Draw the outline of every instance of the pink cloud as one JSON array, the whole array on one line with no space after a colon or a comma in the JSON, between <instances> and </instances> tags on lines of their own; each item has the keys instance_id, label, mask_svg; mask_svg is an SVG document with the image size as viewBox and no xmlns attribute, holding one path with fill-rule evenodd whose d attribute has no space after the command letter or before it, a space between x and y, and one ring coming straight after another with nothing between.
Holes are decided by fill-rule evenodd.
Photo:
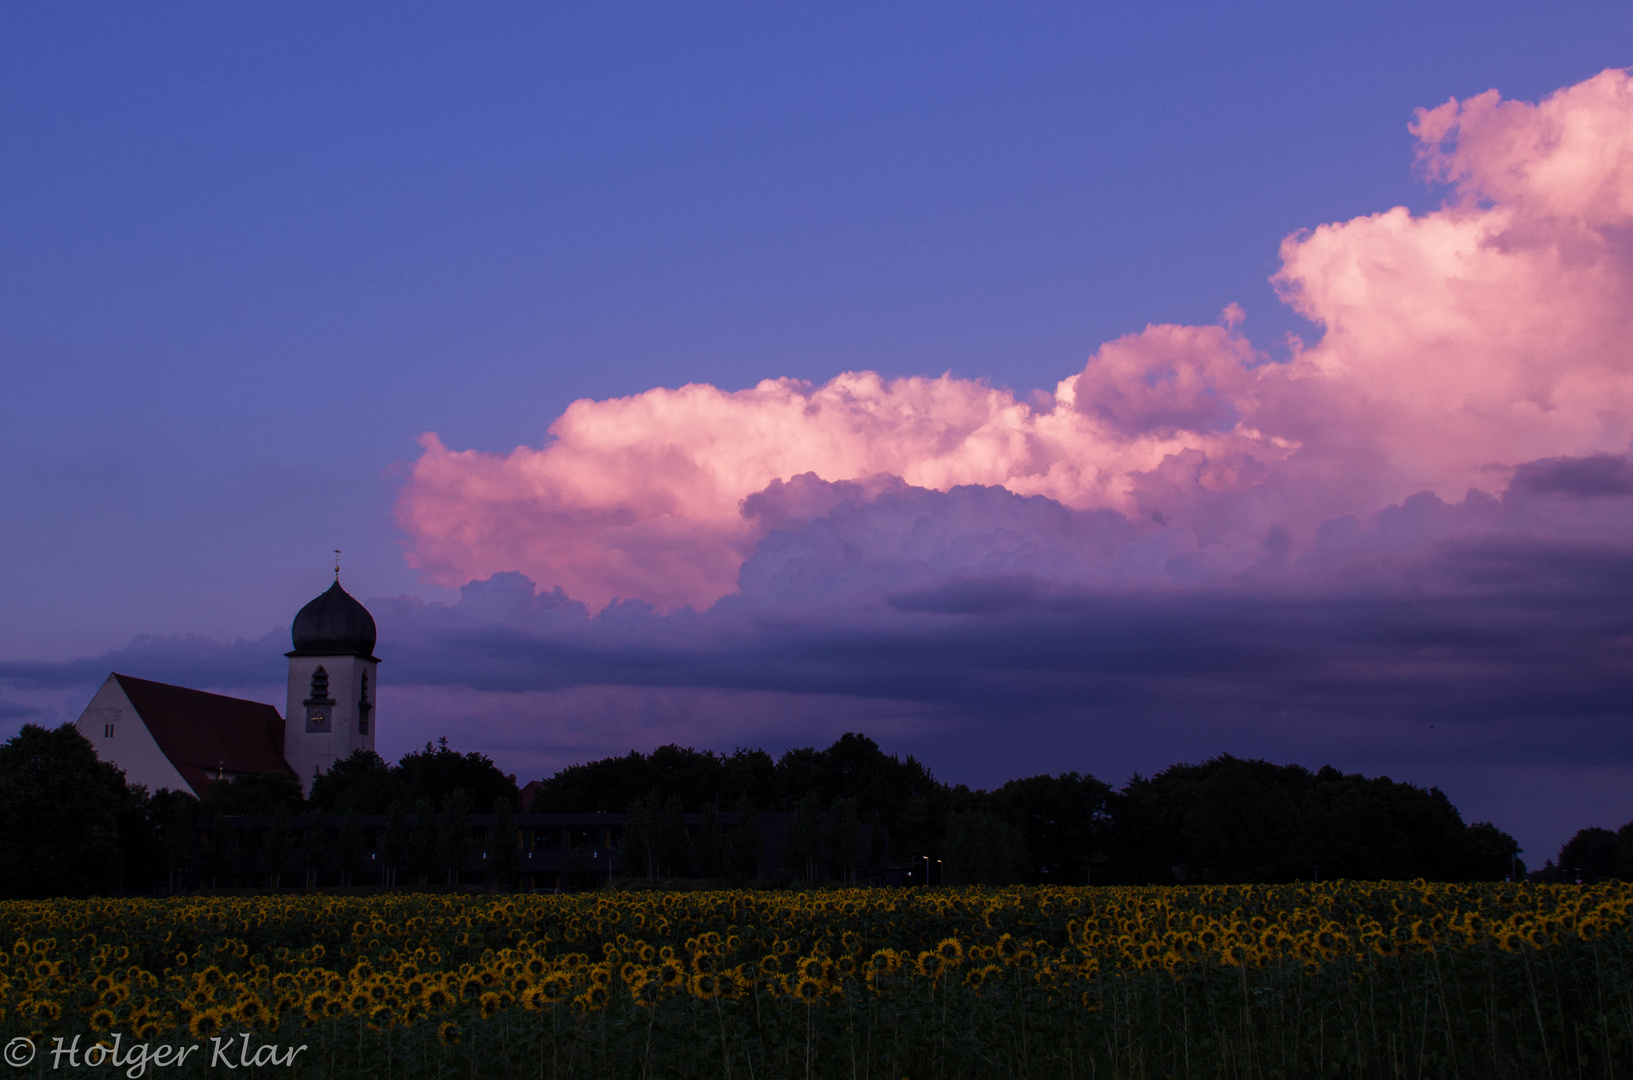
<instances>
[{"instance_id":1,"label":"pink cloud","mask_svg":"<svg viewBox=\"0 0 1633 1080\"><path fill-rule=\"evenodd\" d=\"M1073 509L1115 508L1149 529L1191 528L1200 546L1245 551L1273 528L1304 544L1327 517L1369 513L1423 490L1454 501L1470 488L1501 490L1514 466L1536 459L1622 452L1633 438L1633 247L1633 79L1610 70L1535 104L1501 100L1495 91L1418 112L1411 123L1424 176L1452 188L1443 207L1416 217L1401 207L1307 230L1284 240L1276 283L1284 299L1325 331L1318 343L1272 363L1238 331L1244 313L1231 304L1216 327L1157 325L1100 346L1081 371L1031 399L952 376L887 380L871 372L847 372L820 386L779 378L736 393L697 383L608 401L576 401L553 423L547 444L499 454L451 450L428 434L396 508L414 566L444 585L514 569L600 609L616 597L643 598L662 610L707 605L736 589L739 569L778 518L752 496L800 475L947 490L970 483L1047 496ZM780 513L797 492L778 488Z\"/></svg>"}]
</instances>

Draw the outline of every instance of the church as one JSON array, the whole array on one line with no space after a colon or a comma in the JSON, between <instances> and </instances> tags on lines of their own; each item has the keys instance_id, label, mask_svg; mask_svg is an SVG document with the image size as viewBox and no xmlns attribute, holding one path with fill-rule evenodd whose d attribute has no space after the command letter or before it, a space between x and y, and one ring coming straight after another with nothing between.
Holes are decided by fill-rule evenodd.
<instances>
[{"instance_id":1,"label":"church","mask_svg":"<svg viewBox=\"0 0 1633 1080\"><path fill-rule=\"evenodd\" d=\"M337 566L335 584L300 610L292 623L286 712L281 716L272 705L111 673L75 724L103 759L123 769L129 783L145 785L150 792L165 788L202 796L211 784L246 775L279 771L295 778L307 794L315 777L358 749L375 749L377 676L376 625L368 610L340 586Z\"/></svg>"}]
</instances>

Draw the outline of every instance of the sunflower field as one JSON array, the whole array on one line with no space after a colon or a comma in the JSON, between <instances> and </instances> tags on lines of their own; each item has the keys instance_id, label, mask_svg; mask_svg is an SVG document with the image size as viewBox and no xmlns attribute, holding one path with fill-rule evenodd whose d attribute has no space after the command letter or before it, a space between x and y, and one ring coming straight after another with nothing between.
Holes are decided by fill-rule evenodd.
<instances>
[{"instance_id":1,"label":"sunflower field","mask_svg":"<svg viewBox=\"0 0 1633 1080\"><path fill-rule=\"evenodd\" d=\"M357 1077L1153 1077L1608 1077L1633 1075L1633 887L1336 883L1321 885L750 892L603 892L566 896L417 895L65 900L0 903L0 1042L27 1038L39 1051L11 1075L132 1075L167 1076L226 1072L203 1051L165 1068L150 1046L244 1046L232 1063L265 1075ZM254 1069L248 1047L283 1046ZM47 1052L52 1045L80 1047L72 1059Z\"/></svg>"}]
</instances>

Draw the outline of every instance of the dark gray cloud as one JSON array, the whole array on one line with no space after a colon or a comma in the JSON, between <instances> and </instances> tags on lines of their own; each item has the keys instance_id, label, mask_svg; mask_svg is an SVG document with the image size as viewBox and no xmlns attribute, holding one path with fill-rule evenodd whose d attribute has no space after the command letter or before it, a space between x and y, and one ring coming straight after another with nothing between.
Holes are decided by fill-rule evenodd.
<instances>
[{"instance_id":1,"label":"dark gray cloud","mask_svg":"<svg viewBox=\"0 0 1633 1080\"><path fill-rule=\"evenodd\" d=\"M125 647L94 656L64 662L0 661L0 682L24 689L62 689L102 682L112 671L178 684L205 687L234 687L257 686L283 681L283 652L289 648L288 629L271 631L257 639L224 643L196 635L173 637L138 636Z\"/></svg>"},{"instance_id":2,"label":"dark gray cloud","mask_svg":"<svg viewBox=\"0 0 1633 1080\"><path fill-rule=\"evenodd\" d=\"M1426 783L1456 773L1473 804L1501 805L1513 769L1611 770L1633 780L1633 491L1620 490L1624 458L1533 462L1500 498L1475 491L1456 504L1423 494L1366 519L1334 518L1301 543L1277 525L1249 538L1205 544L1192 530L978 486L936 493L890 480L830 484L808 476L772 486L744 507L774 527L742 569L739 591L705 611L660 615L644 602L617 602L594 616L576 600L510 572L467 584L454 605L402 597L369 601L380 625L383 685L474 693L488 703L479 736L522 746L543 720L506 702L594 687L693 693L699 701L825 699L866 716L882 702L918 719L901 743L955 777L990 783L1027 771L1077 767L1112 777L1223 751L1405 774ZM121 651L61 664L0 664L0 680L29 688L96 682L112 670L203 687L280 683L287 630L251 641L140 638ZM778 719L720 715L721 729L780 742ZM708 742L709 720L692 717L687 737Z\"/></svg>"}]
</instances>

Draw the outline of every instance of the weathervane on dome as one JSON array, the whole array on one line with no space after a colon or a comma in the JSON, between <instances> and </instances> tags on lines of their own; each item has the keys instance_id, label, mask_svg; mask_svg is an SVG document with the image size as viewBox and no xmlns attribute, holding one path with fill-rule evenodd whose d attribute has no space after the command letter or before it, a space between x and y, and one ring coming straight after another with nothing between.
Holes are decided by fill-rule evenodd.
<instances>
[{"instance_id":1,"label":"weathervane on dome","mask_svg":"<svg viewBox=\"0 0 1633 1080\"><path fill-rule=\"evenodd\" d=\"M334 567L335 581L338 585L339 578L341 549L334 549L335 561Z\"/></svg>"}]
</instances>

